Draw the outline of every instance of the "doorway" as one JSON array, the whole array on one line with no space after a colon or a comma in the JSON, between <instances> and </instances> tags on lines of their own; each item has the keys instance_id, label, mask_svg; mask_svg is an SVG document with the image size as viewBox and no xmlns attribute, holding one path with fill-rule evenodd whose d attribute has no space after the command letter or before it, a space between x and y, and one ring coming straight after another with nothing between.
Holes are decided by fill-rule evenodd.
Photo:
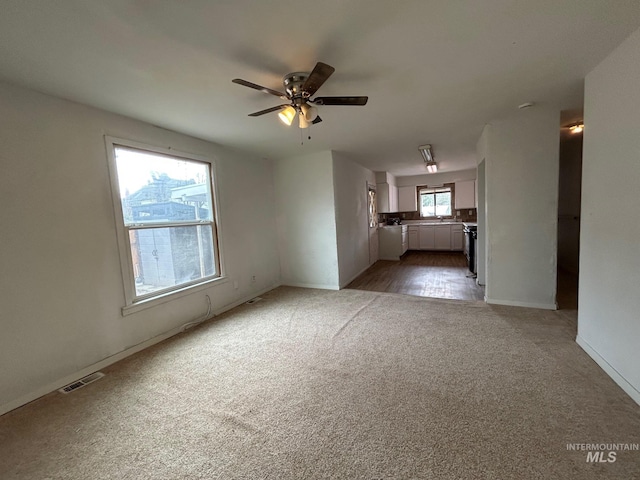
<instances>
[{"instance_id":1,"label":"doorway","mask_svg":"<svg viewBox=\"0 0 640 480\"><path fill-rule=\"evenodd\" d=\"M558 308L562 310L578 310L578 287L580 236L581 187L582 169L582 153L583 137L582 132L572 133L568 127L561 128L559 158L558 224L557 235L557 298Z\"/></svg>"}]
</instances>

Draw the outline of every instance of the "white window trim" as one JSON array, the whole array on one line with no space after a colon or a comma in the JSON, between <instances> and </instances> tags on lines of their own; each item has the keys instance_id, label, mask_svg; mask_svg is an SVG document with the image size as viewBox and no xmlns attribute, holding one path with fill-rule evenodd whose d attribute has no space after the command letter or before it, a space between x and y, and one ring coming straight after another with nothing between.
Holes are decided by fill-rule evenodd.
<instances>
[{"instance_id":1,"label":"white window trim","mask_svg":"<svg viewBox=\"0 0 640 480\"><path fill-rule=\"evenodd\" d=\"M446 218L454 218L454 212L455 192L454 187L450 186L437 186L431 187L427 186L423 186L418 188L418 204L419 208L418 212L420 218L428 219L432 219L441 217ZM451 202L450 206L451 210L451 215L441 216L436 215L430 216L422 216L422 203L421 194L428 194L447 193L448 191L451 195Z\"/></svg>"},{"instance_id":2,"label":"white window trim","mask_svg":"<svg viewBox=\"0 0 640 480\"><path fill-rule=\"evenodd\" d=\"M181 297L192 294L215 285L226 283L228 279L225 274L222 245L220 232L215 161L210 158L191 153L174 150L170 147L166 148L151 145L131 140L105 135L105 143L107 154L112 196L114 217L123 283L125 303L121 310L121 315L126 316L139 311L156 306ZM212 186L213 222L216 230L214 234L217 246L218 262L220 271L218 277L205 279L176 289L168 292L160 292L154 296L137 299L135 293L135 282L133 276L133 265L127 231L124 225L124 220L121 203L115 153L115 146L127 147L155 153L197 161L209 164Z\"/></svg>"}]
</instances>

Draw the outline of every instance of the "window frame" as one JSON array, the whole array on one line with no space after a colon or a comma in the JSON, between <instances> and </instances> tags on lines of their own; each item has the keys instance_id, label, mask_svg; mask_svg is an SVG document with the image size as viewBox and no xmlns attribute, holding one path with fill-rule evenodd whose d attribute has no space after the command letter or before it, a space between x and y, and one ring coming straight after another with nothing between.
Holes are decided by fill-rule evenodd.
<instances>
[{"instance_id":1,"label":"window frame","mask_svg":"<svg viewBox=\"0 0 640 480\"><path fill-rule=\"evenodd\" d=\"M440 218L447 219L452 219L456 217L455 212L455 183L446 183L438 185L433 186L425 185L420 185L416 187L417 196L418 204L418 212L420 219L436 220ZM438 216L439 215L429 216L422 216L422 207L421 190L426 189L439 189L437 188L449 189L451 194L451 214Z\"/></svg>"},{"instance_id":2,"label":"window frame","mask_svg":"<svg viewBox=\"0 0 640 480\"><path fill-rule=\"evenodd\" d=\"M226 282L220 233L215 164L213 159L199 155L175 150L170 147L164 148L136 141L105 135L105 140L109 169L113 207L124 292L125 304L121 310L123 316L176 299L183 296L192 294L209 287L213 284ZM207 164L209 169L209 179L211 190L211 209L212 219L204 225L211 225L212 233L213 251L216 275L196 280L142 295L137 295L135 283L134 268L129 237L131 226L126 225L121 201L119 181L115 151L117 147L174 158L203 163ZM160 224L134 228L170 228L203 224L198 222L186 222L174 225Z\"/></svg>"}]
</instances>

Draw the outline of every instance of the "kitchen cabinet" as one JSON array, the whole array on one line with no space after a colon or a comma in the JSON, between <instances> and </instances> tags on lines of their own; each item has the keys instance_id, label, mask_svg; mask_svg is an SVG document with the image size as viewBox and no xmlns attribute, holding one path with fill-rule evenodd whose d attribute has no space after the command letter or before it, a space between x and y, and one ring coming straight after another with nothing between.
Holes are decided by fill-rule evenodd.
<instances>
[{"instance_id":1,"label":"kitchen cabinet","mask_svg":"<svg viewBox=\"0 0 640 480\"><path fill-rule=\"evenodd\" d=\"M420 250L419 237L419 226L412 227L414 226L408 226L408 248L412 250Z\"/></svg>"},{"instance_id":2,"label":"kitchen cabinet","mask_svg":"<svg viewBox=\"0 0 640 480\"><path fill-rule=\"evenodd\" d=\"M398 226L388 226L380 228L378 232L379 236L379 258L383 260L399 260L402 255L408 250L408 230L406 225L400 225Z\"/></svg>"},{"instance_id":3,"label":"kitchen cabinet","mask_svg":"<svg viewBox=\"0 0 640 480\"><path fill-rule=\"evenodd\" d=\"M390 212L398 212L398 188L394 185L389 185L389 198Z\"/></svg>"},{"instance_id":4,"label":"kitchen cabinet","mask_svg":"<svg viewBox=\"0 0 640 480\"><path fill-rule=\"evenodd\" d=\"M403 187L398 187L398 212L413 212L417 211L417 188L414 186L407 186Z\"/></svg>"},{"instance_id":5,"label":"kitchen cabinet","mask_svg":"<svg viewBox=\"0 0 640 480\"><path fill-rule=\"evenodd\" d=\"M455 210L475 208L477 207L476 200L476 180L465 181L455 182Z\"/></svg>"},{"instance_id":6,"label":"kitchen cabinet","mask_svg":"<svg viewBox=\"0 0 640 480\"><path fill-rule=\"evenodd\" d=\"M431 250L435 249L435 225L419 225L419 250Z\"/></svg>"},{"instance_id":7,"label":"kitchen cabinet","mask_svg":"<svg viewBox=\"0 0 640 480\"><path fill-rule=\"evenodd\" d=\"M462 251L464 248L464 240L463 225L451 225L451 251Z\"/></svg>"},{"instance_id":8,"label":"kitchen cabinet","mask_svg":"<svg viewBox=\"0 0 640 480\"><path fill-rule=\"evenodd\" d=\"M427 250L450 251L462 251L464 247L464 240L463 225L450 223L444 224L434 223L429 225L410 225L408 231L408 248L411 250Z\"/></svg>"},{"instance_id":9,"label":"kitchen cabinet","mask_svg":"<svg viewBox=\"0 0 640 480\"><path fill-rule=\"evenodd\" d=\"M451 250L451 225L435 225L434 230L434 250Z\"/></svg>"},{"instance_id":10,"label":"kitchen cabinet","mask_svg":"<svg viewBox=\"0 0 640 480\"><path fill-rule=\"evenodd\" d=\"M398 211L398 188L394 185L387 183L378 183L376 186L376 192L378 212L381 213L394 213Z\"/></svg>"},{"instance_id":11,"label":"kitchen cabinet","mask_svg":"<svg viewBox=\"0 0 640 480\"><path fill-rule=\"evenodd\" d=\"M402 228L401 226L402 232L401 236L402 240L402 254L406 253L408 249L408 228L407 226L403 226Z\"/></svg>"}]
</instances>

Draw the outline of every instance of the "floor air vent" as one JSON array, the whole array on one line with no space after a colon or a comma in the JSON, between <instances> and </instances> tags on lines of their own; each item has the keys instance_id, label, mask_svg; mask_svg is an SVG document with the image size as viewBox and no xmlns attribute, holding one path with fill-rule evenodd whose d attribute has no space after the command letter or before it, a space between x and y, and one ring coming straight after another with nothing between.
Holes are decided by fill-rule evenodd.
<instances>
[{"instance_id":1,"label":"floor air vent","mask_svg":"<svg viewBox=\"0 0 640 480\"><path fill-rule=\"evenodd\" d=\"M263 299L260 297L256 297L246 302L246 304L252 304L257 302Z\"/></svg>"},{"instance_id":2,"label":"floor air vent","mask_svg":"<svg viewBox=\"0 0 640 480\"><path fill-rule=\"evenodd\" d=\"M62 388L57 391L66 394L71 392L77 389L85 386L105 376L102 372L96 372L89 375Z\"/></svg>"}]
</instances>

